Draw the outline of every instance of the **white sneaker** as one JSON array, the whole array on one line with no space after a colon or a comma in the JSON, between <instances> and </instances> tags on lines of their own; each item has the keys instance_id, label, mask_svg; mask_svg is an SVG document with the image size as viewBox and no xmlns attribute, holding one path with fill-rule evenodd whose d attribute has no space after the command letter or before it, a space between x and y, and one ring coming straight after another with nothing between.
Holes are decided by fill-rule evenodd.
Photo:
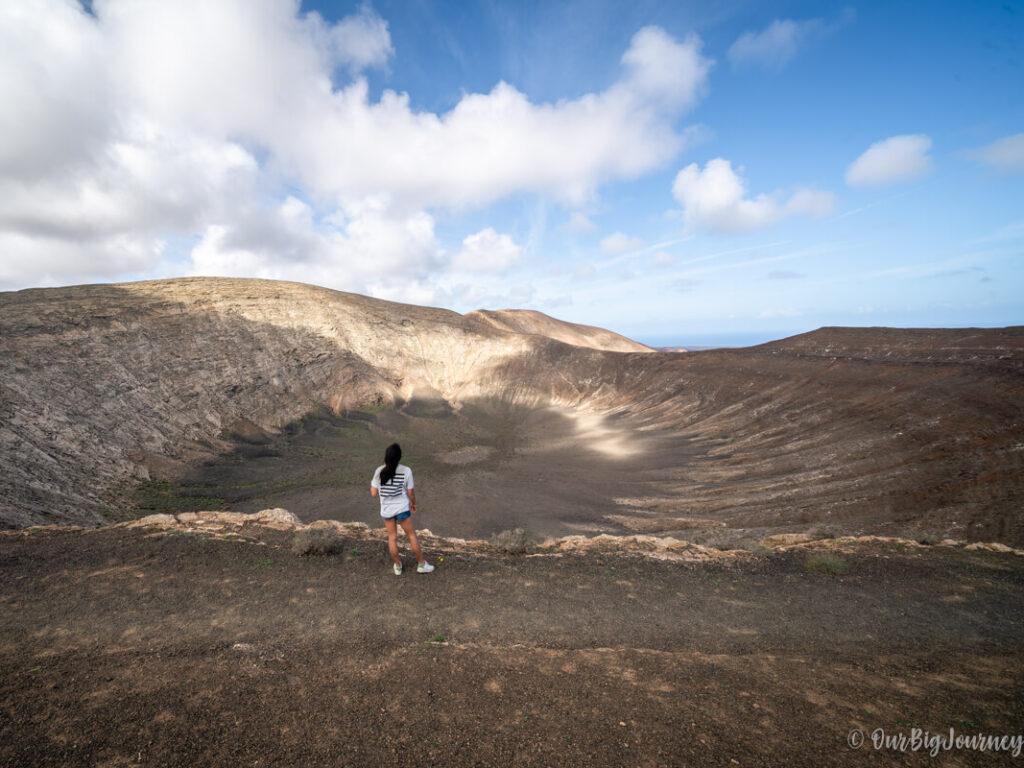
<instances>
[{"instance_id":1,"label":"white sneaker","mask_svg":"<svg viewBox=\"0 0 1024 768\"><path fill-rule=\"evenodd\" d=\"M417 565L417 573L429 573L434 571L434 566L427 562L422 563Z\"/></svg>"},{"instance_id":2,"label":"white sneaker","mask_svg":"<svg viewBox=\"0 0 1024 768\"><path fill-rule=\"evenodd\" d=\"M393 568L395 576L400 576L403 572L403 566L400 564L394 564Z\"/></svg>"}]
</instances>

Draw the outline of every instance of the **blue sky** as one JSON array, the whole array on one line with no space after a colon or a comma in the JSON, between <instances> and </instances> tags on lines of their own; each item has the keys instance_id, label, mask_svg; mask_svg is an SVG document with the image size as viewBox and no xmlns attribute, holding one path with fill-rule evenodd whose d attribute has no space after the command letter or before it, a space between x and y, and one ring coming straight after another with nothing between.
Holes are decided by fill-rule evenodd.
<instances>
[{"instance_id":1,"label":"blue sky","mask_svg":"<svg viewBox=\"0 0 1024 768\"><path fill-rule=\"evenodd\" d=\"M0 289L200 274L282 278L458 310L525 306L661 344L752 343L828 325L997 326L1024 323L1024 3L454 2L296 3L280 0L184 0L174 3L98 0L87 9L69 0L10 2L0 11L0 99L7 105L0 128Z\"/></svg>"}]
</instances>

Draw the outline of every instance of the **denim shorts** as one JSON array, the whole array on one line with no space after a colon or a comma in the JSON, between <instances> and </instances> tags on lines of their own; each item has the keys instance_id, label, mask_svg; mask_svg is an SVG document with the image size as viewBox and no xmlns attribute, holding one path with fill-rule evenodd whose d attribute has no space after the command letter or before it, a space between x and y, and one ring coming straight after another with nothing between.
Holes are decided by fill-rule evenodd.
<instances>
[{"instance_id":1,"label":"denim shorts","mask_svg":"<svg viewBox=\"0 0 1024 768\"><path fill-rule=\"evenodd\" d=\"M397 522L401 522L407 519L411 516L411 511L407 510L400 513L393 517L384 519L389 519L393 520Z\"/></svg>"}]
</instances>

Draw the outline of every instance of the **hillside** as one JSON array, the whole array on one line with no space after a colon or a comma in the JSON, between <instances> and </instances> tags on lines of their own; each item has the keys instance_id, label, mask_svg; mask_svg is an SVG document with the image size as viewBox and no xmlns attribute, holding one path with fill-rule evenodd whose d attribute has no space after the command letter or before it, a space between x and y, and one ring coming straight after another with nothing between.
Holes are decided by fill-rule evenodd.
<instances>
[{"instance_id":1,"label":"hillside","mask_svg":"<svg viewBox=\"0 0 1024 768\"><path fill-rule=\"evenodd\" d=\"M14 527L47 522L97 523L134 513L136 483L162 480L234 508L285 506L304 519L328 516L356 519L366 510L364 479L386 441L399 438L426 471L439 530L449 535L482 535L520 524L544 535L645 532L735 546L774 533L825 525L847 533L904 533L1021 544L1024 455L1024 328L951 330L825 329L760 347L679 354L611 351L565 343L535 331L565 334L557 322L498 328L491 318L387 302L289 282L196 278L128 284L30 290L0 296L0 522ZM566 486L569 477L586 477L583 485Z\"/></svg>"},{"instance_id":2,"label":"hillside","mask_svg":"<svg viewBox=\"0 0 1024 768\"><path fill-rule=\"evenodd\" d=\"M608 351L629 352L653 352L653 349L618 334L600 328L558 320L538 311L528 310L478 310L467 314L470 318L482 320L501 330L515 333L534 334L558 340L568 344Z\"/></svg>"}]
</instances>

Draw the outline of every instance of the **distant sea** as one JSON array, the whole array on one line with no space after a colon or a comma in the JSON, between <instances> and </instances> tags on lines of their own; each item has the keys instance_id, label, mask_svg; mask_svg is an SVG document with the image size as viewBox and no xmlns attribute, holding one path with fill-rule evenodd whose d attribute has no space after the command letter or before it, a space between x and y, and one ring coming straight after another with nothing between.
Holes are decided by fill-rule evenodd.
<instances>
[{"instance_id":1,"label":"distant sea","mask_svg":"<svg viewBox=\"0 0 1024 768\"><path fill-rule=\"evenodd\" d=\"M637 341L652 347L713 348L752 346L792 336L803 331L787 332L708 334L699 333L684 335L679 334L665 335L649 335L633 337Z\"/></svg>"}]
</instances>

